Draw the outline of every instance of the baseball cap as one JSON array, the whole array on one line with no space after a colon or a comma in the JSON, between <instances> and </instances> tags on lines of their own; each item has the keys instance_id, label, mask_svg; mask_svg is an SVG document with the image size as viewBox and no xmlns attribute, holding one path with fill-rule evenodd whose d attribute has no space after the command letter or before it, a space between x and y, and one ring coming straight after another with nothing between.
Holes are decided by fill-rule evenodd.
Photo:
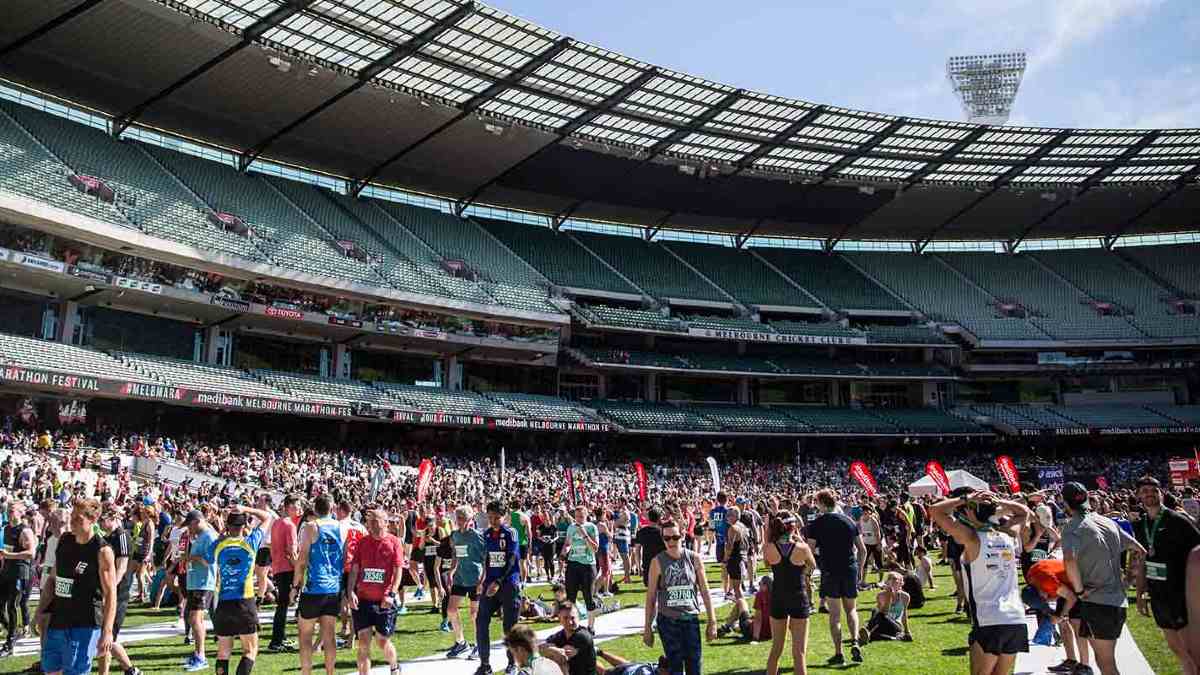
<instances>
[{"instance_id":1,"label":"baseball cap","mask_svg":"<svg viewBox=\"0 0 1200 675\"><path fill-rule=\"evenodd\" d=\"M1063 486L1062 495L1065 502L1073 508L1079 509L1086 508L1088 501L1088 491L1081 483L1072 481L1067 483Z\"/></svg>"},{"instance_id":2,"label":"baseball cap","mask_svg":"<svg viewBox=\"0 0 1200 675\"><path fill-rule=\"evenodd\" d=\"M234 513L227 516L226 523L227 527L241 527L246 525L247 521L247 517L245 513Z\"/></svg>"},{"instance_id":3,"label":"baseball cap","mask_svg":"<svg viewBox=\"0 0 1200 675\"><path fill-rule=\"evenodd\" d=\"M200 520L203 518L203 514L198 510L192 510L186 515L182 524L185 527L191 525L191 524Z\"/></svg>"}]
</instances>

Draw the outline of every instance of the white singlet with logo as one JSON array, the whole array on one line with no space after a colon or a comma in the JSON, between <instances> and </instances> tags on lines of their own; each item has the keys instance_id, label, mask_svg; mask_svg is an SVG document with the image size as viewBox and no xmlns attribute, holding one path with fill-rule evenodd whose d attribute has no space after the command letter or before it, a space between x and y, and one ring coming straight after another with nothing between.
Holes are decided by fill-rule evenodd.
<instances>
[{"instance_id":1,"label":"white singlet with logo","mask_svg":"<svg viewBox=\"0 0 1200 675\"><path fill-rule=\"evenodd\" d=\"M1025 624L1025 608L1020 595L1019 578L1019 556L1016 541L1007 534L992 530L977 531L980 543L980 551L975 561L966 564L966 578L973 624L980 627L1003 625Z\"/></svg>"}]
</instances>

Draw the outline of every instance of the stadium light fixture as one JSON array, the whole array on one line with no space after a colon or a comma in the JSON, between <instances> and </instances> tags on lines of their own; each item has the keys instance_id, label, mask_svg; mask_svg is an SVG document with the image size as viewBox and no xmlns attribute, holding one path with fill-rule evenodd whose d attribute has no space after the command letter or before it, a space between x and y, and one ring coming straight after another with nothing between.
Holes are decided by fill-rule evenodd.
<instances>
[{"instance_id":1,"label":"stadium light fixture","mask_svg":"<svg viewBox=\"0 0 1200 675\"><path fill-rule=\"evenodd\" d=\"M1026 55L1022 51L987 55L954 56L947 60L947 78L963 107L968 122L1001 126L1007 122L1026 67Z\"/></svg>"}]
</instances>

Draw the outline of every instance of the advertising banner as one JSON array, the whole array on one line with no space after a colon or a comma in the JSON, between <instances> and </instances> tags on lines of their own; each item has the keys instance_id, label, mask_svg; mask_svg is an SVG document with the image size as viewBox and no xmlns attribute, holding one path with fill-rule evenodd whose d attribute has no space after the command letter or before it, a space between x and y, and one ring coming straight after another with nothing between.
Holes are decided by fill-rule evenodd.
<instances>
[{"instance_id":1,"label":"advertising banner","mask_svg":"<svg viewBox=\"0 0 1200 675\"><path fill-rule=\"evenodd\" d=\"M692 337L737 341L788 344L827 345L866 345L868 340L864 337L857 337L826 335L802 335L775 333L765 331L703 328L689 327L688 335Z\"/></svg>"}]
</instances>

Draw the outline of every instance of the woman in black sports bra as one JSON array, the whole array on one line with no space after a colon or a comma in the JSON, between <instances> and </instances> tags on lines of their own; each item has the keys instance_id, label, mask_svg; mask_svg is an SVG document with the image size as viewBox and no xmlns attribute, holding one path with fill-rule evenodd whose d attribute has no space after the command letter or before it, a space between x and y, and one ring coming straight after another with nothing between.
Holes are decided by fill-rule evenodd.
<instances>
[{"instance_id":1,"label":"woman in black sports bra","mask_svg":"<svg viewBox=\"0 0 1200 675\"><path fill-rule=\"evenodd\" d=\"M787 635L791 633L795 675L807 675L806 656L808 633L808 618L811 612L811 573L816 564L811 550L800 537L795 516L787 511L781 511L772 516L769 524L767 540L763 546L763 560L772 568L773 580L770 611L772 642L766 671L768 675L778 675L779 661Z\"/></svg>"}]
</instances>

